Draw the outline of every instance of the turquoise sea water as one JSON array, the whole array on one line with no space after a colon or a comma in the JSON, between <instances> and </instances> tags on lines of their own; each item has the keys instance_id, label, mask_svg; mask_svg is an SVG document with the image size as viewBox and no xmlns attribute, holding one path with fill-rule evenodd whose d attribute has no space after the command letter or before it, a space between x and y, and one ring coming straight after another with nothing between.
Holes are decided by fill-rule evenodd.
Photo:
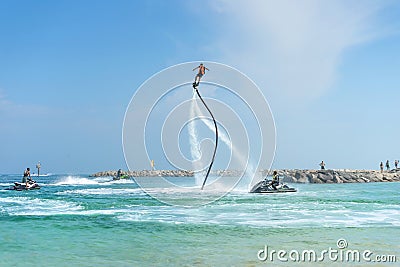
<instances>
[{"instance_id":1,"label":"turquoise sea water","mask_svg":"<svg viewBox=\"0 0 400 267\"><path fill-rule=\"evenodd\" d=\"M20 175L0 175L0 266L269 266L273 265L318 266L333 265L342 266L346 261L325 256L322 261L294 261L287 255L292 251L315 250L320 257L320 251L332 249L344 252L348 250L371 251L368 257L352 262L350 266L398 266L400 262L400 183L336 184L293 184L299 191L295 193L264 195L250 194L244 191L234 191L217 201L200 207L190 208L173 206L160 202L142 191L133 180L112 181L111 177L91 178L86 175L55 175L41 176L36 179L43 188L33 191L9 191L4 189L21 180ZM191 202L192 196L209 198L214 192L202 193L197 190L155 190L155 194ZM264 254L259 252L267 247L269 252L283 250L288 253L279 260L276 254L262 261ZM178 183L194 184L189 178L176 178ZM340 249L337 243L339 239L348 245ZM384 262L375 256L384 256L385 261L397 261L396 263ZM297 254L292 252L292 259Z\"/></svg>"}]
</instances>

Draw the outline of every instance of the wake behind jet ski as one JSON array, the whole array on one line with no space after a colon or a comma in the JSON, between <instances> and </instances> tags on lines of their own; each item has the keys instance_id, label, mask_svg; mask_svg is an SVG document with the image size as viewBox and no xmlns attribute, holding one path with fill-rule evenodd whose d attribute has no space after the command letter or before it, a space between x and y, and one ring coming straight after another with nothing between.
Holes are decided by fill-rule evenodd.
<instances>
[{"instance_id":1,"label":"wake behind jet ski","mask_svg":"<svg viewBox=\"0 0 400 267\"><path fill-rule=\"evenodd\" d=\"M297 192L296 188L292 188L285 184L284 183L280 183L279 178L279 177L276 171L274 171L272 180L269 180L267 176L264 180L263 180L259 182L255 185L253 187L250 191L250 193L280 193L293 192Z\"/></svg>"}]
</instances>

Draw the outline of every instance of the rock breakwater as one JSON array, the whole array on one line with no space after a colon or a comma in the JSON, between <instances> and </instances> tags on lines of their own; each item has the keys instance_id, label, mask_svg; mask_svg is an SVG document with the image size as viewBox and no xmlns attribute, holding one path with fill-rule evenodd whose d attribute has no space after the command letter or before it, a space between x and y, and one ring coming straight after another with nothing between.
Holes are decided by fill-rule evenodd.
<instances>
[{"instance_id":1,"label":"rock breakwater","mask_svg":"<svg viewBox=\"0 0 400 267\"><path fill-rule=\"evenodd\" d=\"M284 170L277 170L282 181L290 183L355 183L378 182L396 182L400 181L400 169L396 169L389 171L382 172L373 170L350 170L346 169L338 170L298 170L292 169ZM194 177L194 171L174 170L141 170L139 171L122 171L122 175L127 175L133 177L154 177L158 176L179 177ZM236 177L242 175L242 172L235 170L218 170L210 172L212 175ZM110 171L106 171L100 172L90 175L92 177L117 176L117 170L112 170ZM262 171L262 176L265 177L268 171Z\"/></svg>"},{"instance_id":2,"label":"rock breakwater","mask_svg":"<svg viewBox=\"0 0 400 267\"><path fill-rule=\"evenodd\" d=\"M173 170L141 170L139 171L123 171L122 170L121 175L127 175L133 177L154 177L159 176L178 177L189 177L194 176L194 172L193 171ZM89 176L93 177L117 176L117 171L115 170L110 170L108 171L98 172Z\"/></svg>"},{"instance_id":3,"label":"rock breakwater","mask_svg":"<svg viewBox=\"0 0 400 267\"><path fill-rule=\"evenodd\" d=\"M389 171L383 172L372 170L278 170L279 177L282 177L284 182L301 183L355 183L378 182L395 182L400 181L400 169L396 169Z\"/></svg>"}]
</instances>

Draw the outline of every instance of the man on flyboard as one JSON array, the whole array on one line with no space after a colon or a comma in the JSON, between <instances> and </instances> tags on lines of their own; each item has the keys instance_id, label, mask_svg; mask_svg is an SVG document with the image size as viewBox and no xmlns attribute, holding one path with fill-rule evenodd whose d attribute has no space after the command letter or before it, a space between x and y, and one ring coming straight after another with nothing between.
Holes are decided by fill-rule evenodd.
<instances>
[{"instance_id":1,"label":"man on flyboard","mask_svg":"<svg viewBox=\"0 0 400 267\"><path fill-rule=\"evenodd\" d=\"M204 66L202 62L198 67L194 68L193 71L197 69L199 69L198 73L195 78L195 80L193 84L193 88L196 89L196 88L199 84L200 80L205 73L206 70L210 71L209 70L209 69Z\"/></svg>"}]
</instances>

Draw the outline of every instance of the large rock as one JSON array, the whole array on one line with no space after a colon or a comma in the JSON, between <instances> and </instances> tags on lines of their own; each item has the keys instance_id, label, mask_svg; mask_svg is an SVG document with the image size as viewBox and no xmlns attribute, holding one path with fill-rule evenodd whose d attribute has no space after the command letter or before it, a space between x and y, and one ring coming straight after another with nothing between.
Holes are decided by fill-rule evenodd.
<instances>
[{"instance_id":1,"label":"large rock","mask_svg":"<svg viewBox=\"0 0 400 267\"><path fill-rule=\"evenodd\" d=\"M317 183L320 184L325 182L323 181L317 177L315 176L313 176L310 181L312 183Z\"/></svg>"},{"instance_id":2,"label":"large rock","mask_svg":"<svg viewBox=\"0 0 400 267\"><path fill-rule=\"evenodd\" d=\"M296 178L292 176L291 176L286 175L282 176L282 182L289 183L296 183L298 182Z\"/></svg>"},{"instance_id":3,"label":"large rock","mask_svg":"<svg viewBox=\"0 0 400 267\"><path fill-rule=\"evenodd\" d=\"M343 183L343 181L340 177L339 175L335 174L333 175L333 179L332 179L334 183Z\"/></svg>"},{"instance_id":4,"label":"large rock","mask_svg":"<svg viewBox=\"0 0 400 267\"><path fill-rule=\"evenodd\" d=\"M299 172L301 171L297 171L295 175L296 178L298 183L309 183L310 181L306 174Z\"/></svg>"},{"instance_id":5,"label":"large rock","mask_svg":"<svg viewBox=\"0 0 400 267\"><path fill-rule=\"evenodd\" d=\"M333 183L333 174L332 176L331 172L327 171L319 171L318 174L318 179L319 179L325 183Z\"/></svg>"}]
</instances>

